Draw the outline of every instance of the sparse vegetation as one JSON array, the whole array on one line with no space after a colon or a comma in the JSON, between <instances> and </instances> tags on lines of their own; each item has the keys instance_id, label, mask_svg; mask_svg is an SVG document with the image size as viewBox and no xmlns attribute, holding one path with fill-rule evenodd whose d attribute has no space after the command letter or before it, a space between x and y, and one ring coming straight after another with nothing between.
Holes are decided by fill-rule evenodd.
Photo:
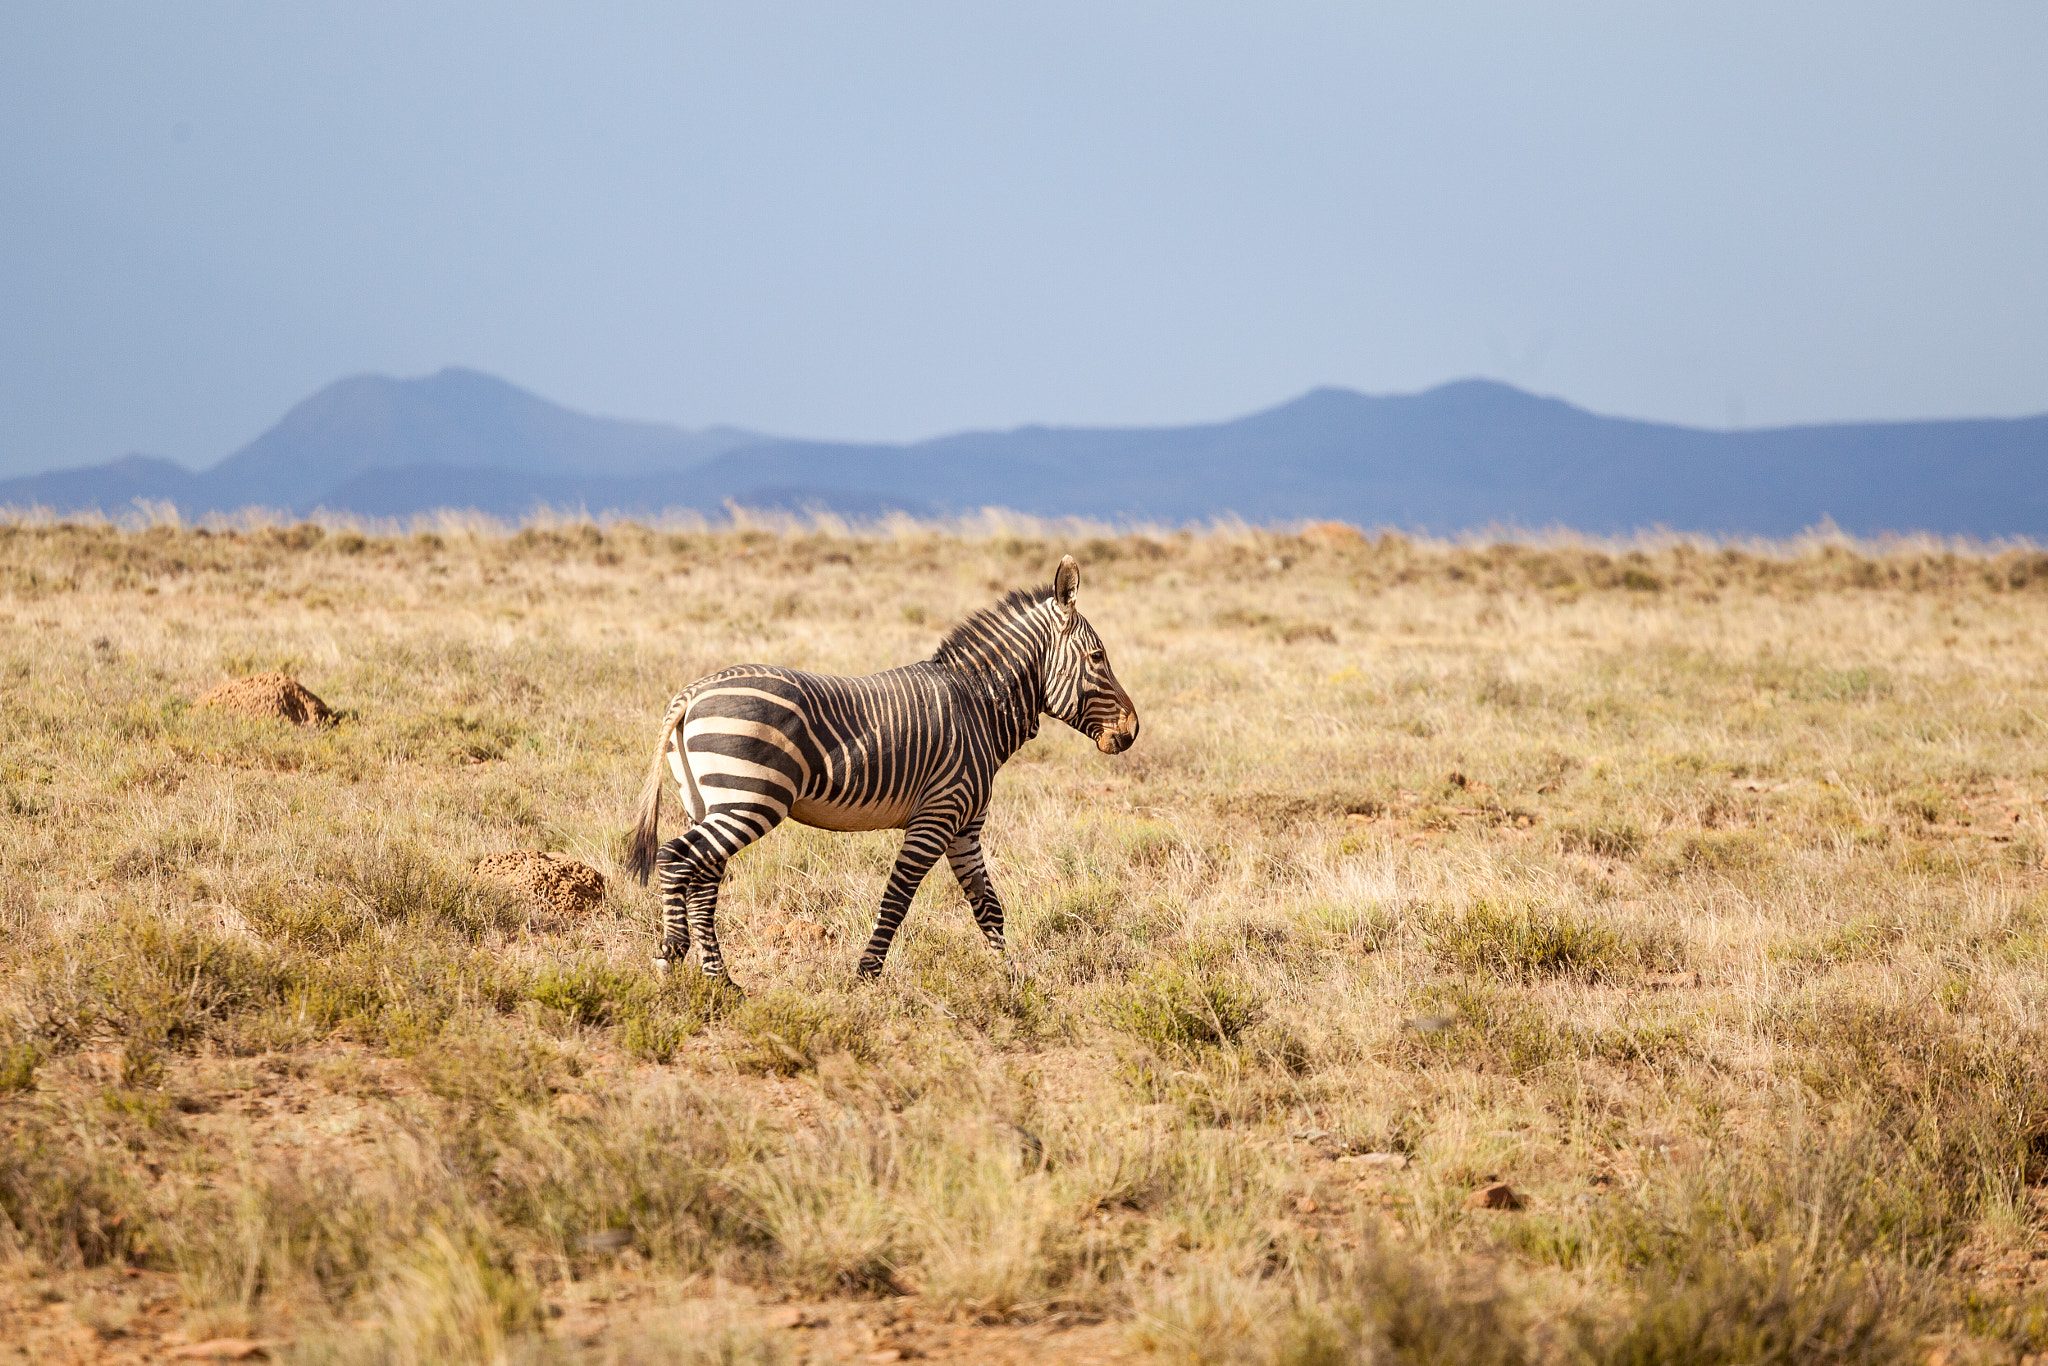
<instances>
[{"instance_id":1,"label":"sparse vegetation","mask_svg":"<svg viewBox=\"0 0 2048 1366\"><path fill-rule=\"evenodd\" d=\"M1937 545L1445 544L1345 533L1053 534L1028 522L852 535L833 524L686 530L541 521L512 533L451 520L398 536L373 528L0 525L0 1339L67 1360L149 1353L169 1335L262 1337L299 1362L766 1361L862 1358L1544 1363L2013 1361L2048 1349L2039 1267L2048 1257L2048 674L2048 556ZM1145 718L1140 744L1116 761L1051 726L1004 771L987 833L1013 951L992 956L943 868L925 887L881 981L852 978L896 838L784 829L734 861L721 932L742 996L688 968L654 971L655 895L621 876L620 843L658 708L681 682L742 658L857 673L910 660L998 588L1040 580L1064 549L1084 559L1088 606ZM473 872L483 857L521 848L569 855L606 875L601 902L555 912ZM331 725L295 726L191 705L228 676L279 670L332 707ZM1510 1182L1521 1208L1467 1206L1491 1182Z\"/></svg>"}]
</instances>

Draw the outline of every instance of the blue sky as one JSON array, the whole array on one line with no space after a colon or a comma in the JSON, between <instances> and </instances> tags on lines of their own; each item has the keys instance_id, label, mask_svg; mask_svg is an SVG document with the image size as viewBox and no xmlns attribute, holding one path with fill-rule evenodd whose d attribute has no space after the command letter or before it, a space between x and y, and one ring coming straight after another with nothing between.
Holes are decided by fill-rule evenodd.
<instances>
[{"instance_id":1,"label":"blue sky","mask_svg":"<svg viewBox=\"0 0 2048 1366\"><path fill-rule=\"evenodd\" d=\"M1026 422L1160 424L1236 415L1326 383L1388 393L1484 374L1612 413L1714 426L2048 411L2048 7L2036 5L895 5L32 5L0 3L0 473L92 462L137 449L207 465L338 376L473 365L590 412L818 436L897 439Z\"/></svg>"}]
</instances>

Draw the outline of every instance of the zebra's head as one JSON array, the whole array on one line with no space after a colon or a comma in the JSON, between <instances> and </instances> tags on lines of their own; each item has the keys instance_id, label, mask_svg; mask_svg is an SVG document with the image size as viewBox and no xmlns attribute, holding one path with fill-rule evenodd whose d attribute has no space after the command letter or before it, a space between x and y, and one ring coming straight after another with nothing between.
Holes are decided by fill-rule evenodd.
<instances>
[{"instance_id":1,"label":"zebra's head","mask_svg":"<svg viewBox=\"0 0 2048 1366\"><path fill-rule=\"evenodd\" d=\"M1042 710L1088 736L1104 754L1118 754L1131 747L1140 727L1134 704L1114 675L1101 639L1076 606L1081 571L1072 556L1064 556L1056 572L1050 602L1054 615L1054 633L1046 648Z\"/></svg>"}]
</instances>

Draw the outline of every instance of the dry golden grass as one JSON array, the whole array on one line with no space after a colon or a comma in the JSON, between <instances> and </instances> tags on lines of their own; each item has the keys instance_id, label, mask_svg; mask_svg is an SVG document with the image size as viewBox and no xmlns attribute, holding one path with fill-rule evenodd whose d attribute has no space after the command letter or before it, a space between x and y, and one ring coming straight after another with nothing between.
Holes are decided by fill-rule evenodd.
<instances>
[{"instance_id":1,"label":"dry golden grass","mask_svg":"<svg viewBox=\"0 0 2048 1366\"><path fill-rule=\"evenodd\" d=\"M945 1360L1660 1362L2007 1360L2048 1348L2047 1174L2048 556L1933 546L1443 545L1342 533L1050 537L1043 529L683 532L567 524L384 537L310 527L218 531L0 524L0 1258L0 1341L91 1360L214 1335L258 1336L303 1361L831 1361L893 1351ZM651 973L655 896L621 876L622 838L664 701L693 676L742 659L859 673L926 655L944 624L1048 570L1064 550L1084 562L1083 602L1144 716L1140 743L1119 760L1051 727L1001 777L986 840L1011 916L1011 958L989 956L943 869L927 883L880 983L852 978L896 839L785 828L735 861L721 915L728 961L748 998ZM552 919L472 870L487 854L558 850L605 873L609 899L584 917ZM294 728L189 705L225 678L274 668L298 677L338 713L333 727ZM1495 1179L1523 1195L1516 1213L1467 1207Z\"/></svg>"}]
</instances>

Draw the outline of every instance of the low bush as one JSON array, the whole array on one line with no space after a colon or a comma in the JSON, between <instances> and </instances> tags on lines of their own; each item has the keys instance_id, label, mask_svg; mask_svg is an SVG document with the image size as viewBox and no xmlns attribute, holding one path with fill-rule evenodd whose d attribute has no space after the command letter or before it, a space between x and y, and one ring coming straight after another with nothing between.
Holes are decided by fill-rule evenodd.
<instances>
[{"instance_id":1,"label":"low bush","mask_svg":"<svg viewBox=\"0 0 2048 1366\"><path fill-rule=\"evenodd\" d=\"M1638 972L1659 956L1661 946L1607 924L1560 910L1525 904L1505 905L1481 899L1461 909L1431 908L1418 916L1428 948L1462 971L1512 980L1565 977L1585 981L1624 977Z\"/></svg>"},{"instance_id":2,"label":"low bush","mask_svg":"<svg viewBox=\"0 0 2048 1366\"><path fill-rule=\"evenodd\" d=\"M1192 1054L1205 1048L1235 1044L1263 1015L1264 999L1218 960L1170 960L1144 973L1109 1001L1108 1018L1112 1025L1164 1054Z\"/></svg>"},{"instance_id":3,"label":"low bush","mask_svg":"<svg viewBox=\"0 0 2048 1366\"><path fill-rule=\"evenodd\" d=\"M1629 859L1641 852L1646 844L1646 838L1638 826L1628 822L1603 823L1565 826L1559 830L1560 846L1566 853L1581 852L1608 859Z\"/></svg>"},{"instance_id":4,"label":"low bush","mask_svg":"<svg viewBox=\"0 0 2048 1366\"><path fill-rule=\"evenodd\" d=\"M1651 1366L1679 1361L1694 1366L1870 1366L1915 1360L1910 1339L1897 1322L1895 1298L1878 1279L1862 1269L1812 1265L1788 1244L1738 1257L1707 1254L1690 1261L1682 1275L1652 1285L1635 1311L1605 1337L1590 1355L1602 1366Z\"/></svg>"},{"instance_id":5,"label":"low bush","mask_svg":"<svg viewBox=\"0 0 2048 1366\"><path fill-rule=\"evenodd\" d=\"M146 1190L121 1145L89 1126L65 1122L62 1117L43 1109L13 1108L0 1117L0 1229L0 1252L27 1252L56 1267L92 1266L135 1258L149 1250Z\"/></svg>"},{"instance_id":6,"label":"low bush","mask_svg":"<svg viewBox=\"0 0 2048 1366\"><path fill-rule=\"evenodd\" d=\"M760 1074L790 1076L814 1068L822 1056L844 1052L862 1060L872 1056L874 1041L869 1023L837 1003L782 990L749 997L729 1018L744 1045L736 1061L742 1070Z\"/></svg>"},{"instance_id":7,"label":"low bush","mask_svg":"<svg viewBox=\"0 0 2048 1366\"><path fill-rule=\"evenodd\" d=\"M1706 833L1686 836L1680 849L1679 858L1682 865L1694 869L1730 874L1761 869L1770 861L1770 854L1758 837L1748 832Z\"/></svg>"}]
</instances>

